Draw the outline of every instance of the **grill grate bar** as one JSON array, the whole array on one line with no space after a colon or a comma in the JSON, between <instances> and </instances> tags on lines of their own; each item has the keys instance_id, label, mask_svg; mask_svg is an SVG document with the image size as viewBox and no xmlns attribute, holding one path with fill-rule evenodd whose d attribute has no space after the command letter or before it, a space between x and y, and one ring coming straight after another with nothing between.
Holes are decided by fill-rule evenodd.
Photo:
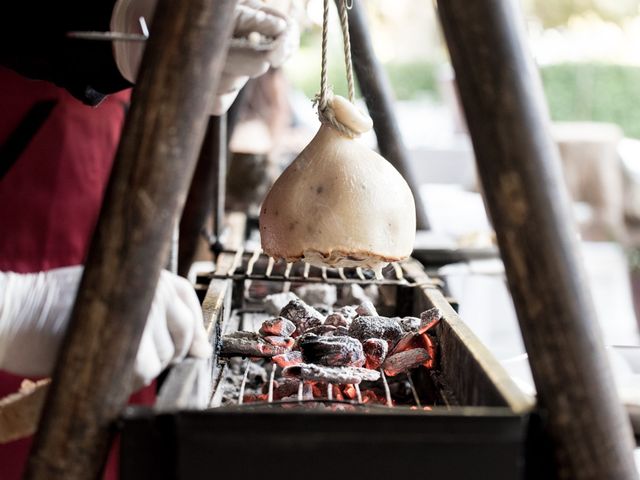
<instances>
[{"instance_id":1,"label":"grill grate bar","mask_svg":"<svg viewBox=\"0 0 640 480\"><path fill-rule=\"evenodd\" d=\"M408 372L407 371L407 376L411 391L414 398L415 403L417 407L421 407L421 403L418 395L412 378L410 373Z\"/></svg>"},{"instance_id":2,"label":"grill grate bar","mask_svg":"<svg viewBox=\"0 0 640 480\"><path fill-rule=\"evenodd\" d=\"M270 374L268 392L268 403L272 403L273 401L274 380L275 373L276 369L276 364L273 364L272 367Z\"/></svg>"},{"instance_id":3,"label":"grill grate bar","mask_svg":"<svg viewBox=\"0 0 640 480\"><path fill-rule=\"evenodd\" d=\"M361 391L359 385L360 384L354 384L355 392L356 390L357 400L359 404L363 403L363 401Z\"/></svg>"},{"instance_id":4,"label":"grill grate bar","mask_svg":"<svg viewBox=\"0 0 640 480\"><path fill-rule=\"evenodd\" d=\"M261 254L262 253L260 249L254 251L249 260L247 265L246 274L247 276L251 276L253 272L254 267L259 258Z\"/></svg>"},{"instance_id":5,"label":"grill grate bar","mask_svg":"<svg viewBox=\"0 0 640 480\"><path fill-rule=\"evenodd\" d=\"M381 367L380 369L381 379L383 383L387 405L389 407L393 407L393 404L389 387L386 376L383 369Z\"/></svg>"},{"instance_id":6,"label":"grill grate bar","mask_svg":"<svg viewBox=\"0 0 640 480\"><path fill-rule=\"evenodd\" d=\"M293 266L293 263L288 262L287 265L284 275L285 278L290 278L291 271Z\"/></svg>"},{"instance_id":7,"label":"grill grate bar","mask_svg":"<svg viewBox=\"0 0 640 480\"><path fill-rule=\"evenodd\" d=\"M250 367L251 363L251 359L247 359L246 366L243 376L243 380L242 380L239 392L238 402L239 406L243 404L244 391L245 391L248 374Z\"/></svg>"}]
</instances>

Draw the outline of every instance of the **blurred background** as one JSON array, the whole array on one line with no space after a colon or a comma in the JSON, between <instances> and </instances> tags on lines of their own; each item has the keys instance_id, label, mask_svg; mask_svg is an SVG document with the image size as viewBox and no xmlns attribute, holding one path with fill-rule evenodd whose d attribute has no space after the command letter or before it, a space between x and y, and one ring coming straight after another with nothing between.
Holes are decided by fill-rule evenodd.
<instances>
[{"instance_id":1,"label":"blurred background","mask_svg":"<svg viewBox=\"0 0 640 480\"><path fill-rule=\"evenodd\" d=\"M559 149L566 183L573 200L573 220L579 228L581 251L601 330L610 352L623 401L640 405L640 337L637 320L640 316L640 0L520 0L523 24L534 59L538 66L552 121L550 128ZM445 280L449 296L458 302L460 314L526 391L534 392L526 356L489 220L486 215L477 181L472 148L457 98L454 77L432 3L412 0L356 0L365 4L375 49L395 92L397 120L419 184L418 198L425 204L431 229L427 232L419 232L414 255L424 262L432 274ZM302 25L301 49L281 71L271 73L248 95L256 113L238 126L230 147L239 155L262 152L271 159L260 164L271 180L301 151L318 129L318 120L310 99L319 91L322 0L310 0L290 5ZM335 8L330 22L329 81L336 93L347 96L342 40ZM230 186L231 203L255 211L267 187L251 189L254 194L249 204ZM376 148L373 132L363 140ZM268 97L270 115L261 107ZM237 178L247 181L240 168Z\"/></svg>"}]
</instances>

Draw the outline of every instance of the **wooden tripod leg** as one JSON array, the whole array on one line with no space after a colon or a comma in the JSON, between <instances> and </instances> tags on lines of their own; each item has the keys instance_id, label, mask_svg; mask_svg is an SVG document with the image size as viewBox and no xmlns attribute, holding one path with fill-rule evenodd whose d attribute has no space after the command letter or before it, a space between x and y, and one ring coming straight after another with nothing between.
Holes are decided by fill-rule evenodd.
<instances>
[{"instance_id":1,"label":"wooden tripod leg","mask_svg":"<svg viewBox=\"0 0 640 480\"><path fill-rule=\"evenodd\" d=\"M183 204L204 134L207 117L226 54L236 0L162 0L157 3L152 33L147 46L98 224L95 232L70 323L54 372L53 379L26 472L26 479L68 480L97 478L109 451L113 422L121 412L130 393L134 361L161 269L167 257L171 232Z\"/></svg>"},{"instance_id":2,"label":"wooden tripod leg","mask_svg":"<svg viewBox=\"0 0 640 480\"><path fill-rule=\"evenodd\" d=\"M562 180L557 150L548 131L549 122L538 74L525 49L521 17L510 0L438 0L438 11L453 64L490 215L495 228L511 291L532 369L540 406L548 417L547 429L554 443L559 477L577 479L637 479L632 453L633 439L629 422L619 401L578 256L577 233L572 224L569 199Z\"/></svg>"},{"instance_id":3,"label":"wooden tripod leg","mask_svg":"<svg viewBox=\"0 0 640 480\"><path fill-rule=\"evenodd\" d=\"M409 185L416 201L417 228L423 230L429 229L429 223L423 203L420 198L419 186L414 173L408 152L403 142L396 118L393 104L394 98L393 92L386 74L376 56L371 43L364 6L364 2L354 2L353 6L348 15L349 29L353 66L359 86L372 119L380 153L400 172Z\"/></svg>"},{"instance_id":4,"label":"wooden tripod leg","mask_svg":"<svg viewBox=\"0 0 640 480\"><path fill-rule=\"evenodd\" d=\"M222 202L221 209L224 214L224 199L226 176L227 137L226 130L226 116L220 117L209 118L205 137L180 222L180 231L178 259L178 273L182 276L186 277L194 260L199 241L202 237L202 231L213 208L215 217L214 222L218 223L217 217L220 213L217 207L220 202L218 192L222 182ZM217 238L220 234L218 227L213 233Z\"/></svg>"}]
</instances>

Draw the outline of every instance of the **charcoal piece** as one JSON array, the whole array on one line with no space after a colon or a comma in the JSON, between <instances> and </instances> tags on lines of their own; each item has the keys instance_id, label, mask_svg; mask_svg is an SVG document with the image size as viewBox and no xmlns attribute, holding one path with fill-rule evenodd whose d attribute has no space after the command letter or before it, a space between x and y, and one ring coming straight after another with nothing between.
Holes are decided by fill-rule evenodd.
<instances>
[{"instance_id":1,"label":"charcoal piece","mask_svg":"<svg viewBox=\"0 0 640 480\"><path fill-rule=\"evenodd\" d=\"M341 312L334 312L326 317L324 325L330 325L336 327L342 326L347 328L350 323Z\"/></svg>"},{"instance_id":2,"label":"charcoal piece","mask_svg":"<svg viewBox=\"0 0 640 480\"><path fill-rule=\"evenodd\" d=\"M302 353L299 351L291 351L278 355L273 356L271 359L275 364L282 368L289 366L303 363Z\"/></svg>"},{"instance_id":3,"label":"charcoal piece","mask_svg":"<svg viewBox=\"0 0 640 480\"><path fill-rule=\"evenodd\" d=\"M305 335L298 343L298 347L302 353L305 363L314 363L327 366L355 366L360 367L364 365L365 359L362 344L357 340L348 336L321 336L313 336Z\"/></svg>"},{"instance_id":4,"label":"charcoal piece","mask_svg":"<svg viewBox=\"0 0 640 480\"><path fill-rule=\"evenodd\" d=\"M296 329L296 325L289 320L283 317L276 317L278 318L269 319L264 321L259 331L260 334L264 336L279 336L290 337L294 333Z\"/></svg>"},{"instance_id":5,"label":"charcoal piece","mask_svg":"<svg viewBox=\"0 0 640 480\"><path fill-rule=\"evenodd\" d=\"M295 342L294 338L279 336L263 336L264 341L272 345L284 348L287 350L289 350L294 346Z\"/></svg>"},{"instance_id":6,"label":"charcoal piece","mask_svg":"<svg viewBox=\"0 0 640 480\"><path fill-rule=\"evenodd\" d=\"M399 323L405 332L418 332L419 328L420 328L421 322L420 318L414 317L405 317L401 319L400 318Z\"/></svg>"},{"instance_id":7,"label":"charcoal piece","mask_svg":"<svg viewBox=\"0 0 640 480\"><path fill-rule=\"evenodd\" d=\"M290 378L281 378L276 381L274 385L273 396L274 400L279 400L293 395L297 395L300 383L298 379Z\"/></svg>"},{"instance_id":8,"label":"charcoal piece","mask_svg":"<svg viewBox=\"0 0 640 480\"><path fill-rule=\"evenodd\" d=\"M424 333L434 327L440 321L444 314L436 307L435 307L421 313L420 318L421 322L420 327L418 331L420 333Z\"/></svg>"},{"instance_id":9,"label":"charcoal piece","mask_svg":"<svg viewBox=\"0 0 640 480\"><path fill-rule=\"evenodd\" d=\"M390 318L375 316L361 316L353 320L349 328L349 335L362 341L372 338L380 338L386 340L392 344L399 340L403 335L403 331L399 323L395 320Z\"/></svg>"},{"instance_id":10,"label":"charcoal piece","mask_svg":"<svg viewBox=\"0 0 640 480\"><path fill-rule=\"evenodd\" d=\"M403 335L400 339L393 347L390 351L391 355L398 353L405 350L422 347L421 336L418 332L408 332Z\"/></svg>"},{"instance_id":11,"label":"charcoal piece","mask_svg":"<svg viewBox=\"0 0 640 480\"><path fill-rule=\"evenodd\" d=\"M388 342L382 339L372 338L363 342L362 346L365 356L365 367L370 369L377 370L383 364L388 352Z\"/></svg>"},{"instance_id":12,"label":"charcoal piece","mask_svg":"<svg viewBox=\"0 0 640 480\"><path fill-rule=\"evenodd\" d=\"M291 335L295 337L302 334L310 328L323 324L324 320L324 316L315 309L299 299L291 300L281 311L279 315L293 322L296 326L296 331Z\"/></svg>"},{"instance_id":13,"label":"charcoal piece","mask_svg":"<svg viewBox=\"0 0 640 480\"><path fill-rule=\"evenodd\" d=\"M348 305L340 308L337 313L341 314L346 320L350 322L353 318L354 318L359 315L358 314L355 307Z\"/></svg>"},{"instance_id":14,"label":"charcoal piece","mask_svg":"<svg viewBox=\"0 0 640 480\"><path fill-rule=\"evenodd\" d=\"M291 301L297 299L297 297L294 293L290 292L281 292L283 293L272 294L265 297L263 301L264 308L267 313L274 316L278 316L280 311Z\"/></svg>"},{"instance_id":15,"label":"charcoal piece","mask_svg":"<svg viewBox=\"0 0 640 480\"><path fill-rule=\"evenodd\" d=\"M358 384L364 381L375 381L379 379L381 374L377 371L356 367L330 367L303 363L303 364L287 367L283 371L284 377L297 378L309 381L317 381L326 382L334 384Z\"/></svg>"},{"instance_id":16,"label":"charcoal piece","mask_svg":"<svg viewBox=\"0 0 640 480\"><path fill-rule=\"evenodd\" d=\"M318 306L319 305L330 306L335 304L337 300L337 290L335 285L323 284L307 284L295 289L295 292L301 300L310 305Z\"/></svg>"},{"instance_id":17,"label":"charcoal piece","mask_svg":"<svg viewBox=\"0 0 640 480\"><path fill-rule=\"evenodd\" d=\"M383 364L383 368L386 375L390 376L394 376L398 374L420 366L430 358L429 353L424 348L416 348L414 349L406 350L387 357Z\"/></svg>"},{"instance_id":18,"label":"charcoal piece","mask_svg":"<svg viewBox=\"0 0 640 480\"><path fill-rule=\"evenodd\" d=\"M322 336L333 335L337 328L331 325L318 325L320 326L313 327L307 330L306 330L305 334L313 334L318 336Z\"/></svg>"},{"instance_id":19,"label":"charcoal piece","mask_svg":"<svg viewBox=\"0 0 640 480\"><path fill-rule=\"evenodd\" d=\"M378 316L377 310L371 301L367 300L367 301L362 302L356 309L357 314L360 316Z\"/></svg>"},{"instance_id":20,"label":"charcoal piece","mask_svg":"<svg viewBox=\"0 0 640 480\"><path fill-rule=\"evenodd\" d=\"M241 356L258 357L270 357L284 353L286 353L287 349L266 343L260 336L252 332L244 332L247 333L253 333L254 336L246 335L227 335L222 338L220 356L225 357Z\"/></svg>"}]
</instances>

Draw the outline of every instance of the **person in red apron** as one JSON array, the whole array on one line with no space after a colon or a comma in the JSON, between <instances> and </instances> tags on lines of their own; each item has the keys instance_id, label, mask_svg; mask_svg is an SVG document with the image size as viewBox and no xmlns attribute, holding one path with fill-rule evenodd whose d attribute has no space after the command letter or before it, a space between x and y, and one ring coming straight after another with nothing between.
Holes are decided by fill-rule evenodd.
<instances>
[{"instance_id":1,"label":"person in red apron","mask_svg":"<svg viewBox=\"0 0 640 480\"><path fill-rule=\"evenodd\" d=\"M75 297L92 232L97 220L131 93L126 89L135 78L141 53L139 44L126 48L105 48L105 42L72 41L63 35L69 30L85 30L137 32L140 16L151 18L155 2L146 0L100 0L84 18L78 1L78 9L65 11L69 16L54 29L43 19L60 18L43 14L33 15L25 6L30 2L12 2L0 18L0 43L17 32L15 25L29 25L35 29L34 36L28 35L16 53L5 45L0 48L0 121L0 397L17 391L23 378L38 379L51 373ZM166 366L186 356L207 357L212 352L203 326L200 306L190 282L163 270L159 281L135 363L132 392L149 385ZM248 58L246 50L229 52L220 87L216 93L216 114L225 111L246 79L264 72L276 60L264 51ZM263 32L289 45L294 31L286 18L258 5L243 4L238 6L235 32L241 35L254 31ZM10 480L21 478L32 439L26 438L0 445L0 478ZM132 397L132 401L150 403L154 400L153 388L145 388ZM111 461L106 471L111 478L116 474ZM44 9L66 8L70 6L43 5ZM33 36L42 40L38 46Z\"/></svg>"}]
</instances>

